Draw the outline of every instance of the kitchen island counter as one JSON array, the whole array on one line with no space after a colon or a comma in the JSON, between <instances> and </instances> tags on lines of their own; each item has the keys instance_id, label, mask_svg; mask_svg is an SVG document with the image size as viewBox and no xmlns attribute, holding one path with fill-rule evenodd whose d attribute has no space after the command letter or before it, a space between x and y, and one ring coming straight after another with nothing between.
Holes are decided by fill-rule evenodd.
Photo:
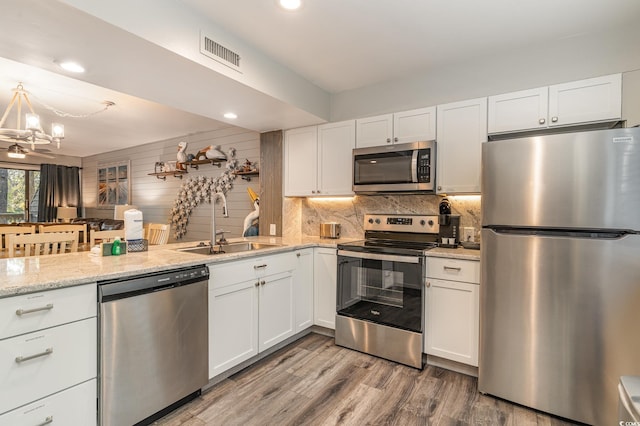
<instances>
[{"instance_id":1,"label":"kitchen island counter","mask_svg":"<svg viewBox=\"0 0 640 426\"><path fill-rule=\"evenodd\" d=\"M258 250L207 256L177 251L178 248L196 246L199 241L178 243L150 247L148 252L133 252L118 256L96 256L88 252L81 252L57 255L0 259L0 298L22 294L86 284L101 280L121 278L141 274L163 271L168 269L223 262L245 258L261 256L311 247L325 247L334 248L346 239L331 240L314 237L305 237L297 239L285 239L278 237L253 237L247 238L230 239L229 242L248 241L280 245L269 248Z\"/></svg>"}]
</instances>

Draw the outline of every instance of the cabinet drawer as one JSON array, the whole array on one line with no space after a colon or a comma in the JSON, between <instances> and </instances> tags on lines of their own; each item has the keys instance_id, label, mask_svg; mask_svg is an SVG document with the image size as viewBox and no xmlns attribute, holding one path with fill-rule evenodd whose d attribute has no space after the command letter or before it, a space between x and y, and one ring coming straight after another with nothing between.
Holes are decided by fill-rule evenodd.
<instances>
[{"instance_id":1,"label":"cabinet drawer","mask_svg":"<svg viewBox=\"0 0 640 426\"><path fill-rule=\"evenodd\" d=\"M96 317L22 335L0 341L0 408L0 414L96 377L97 367L96 357L97 351L97 324Z\"/></svg>"},{"instance_id":2,"label":"cabinet drawer","mask_svg":"<svg viewBox=\"0 0 640 426\"><path fill-rule=\"evenodd\" d=\"M0 425L25 426L43 425L47 423L65 425L82 425L90 426L96 424L96 379L89 381L6 413L0 416Z\"/></svg>"},{"instance_id":3,"label":"cabinet drawer","mask_svg":"<svg viewBox=\"0 0 640 426\"><path fill-rule=\"evenodd\" d=\"M95 284L85 285L35 293L26 294L0 299L0 339L6 338L87 318L96 316L97 310L97 301L96 294L97 288Z\"/></svg>"},{"instance_id":4,"label":"cabinet drawer","mask_svg":"<svg viewBox=\"0 0 640 426\"><path fill-rule=\"evenodd\" d=\"M441 279L474 283L479 283L480 272L479 267L479 261L464 260L445 258L427 257L427 277Z\"/></svg>"},{"instance_id":5,"label":"cabinet drawer","mask_svg":"<svg viewBox=\"0 0 640 426\"><path fill-rule=\"evenodd\" d=\"M228 263L210 265L210 282L212 288L220 288L246 281L295 269L297 265L295 252L286 252L288 253L277 254L253 258L245 260L232 261Z\"/></svg>"}]
</instances>

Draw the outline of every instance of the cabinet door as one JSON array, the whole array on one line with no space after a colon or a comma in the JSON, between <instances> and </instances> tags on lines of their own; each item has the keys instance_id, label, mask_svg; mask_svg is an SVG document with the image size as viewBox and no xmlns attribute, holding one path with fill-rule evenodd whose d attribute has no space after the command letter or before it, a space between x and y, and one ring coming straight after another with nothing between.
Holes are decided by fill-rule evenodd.
<instances>
[{"instance_id":1,"label":"cabinet door","mask_svg":"<svg viewBox=\"0 0 640 426\"><path fill-rule=\"evenodd\" d=\"M336 302L337 290L337 255L335 249L317 248L314 251L314 324L331 329L335 329Z\"/></svg>"},{"instance_id":2,"label":"cabinet door","mask_svg":"<svg viewBox=\"0 0 640 426\"><path fill-rule=\"evenodd\" d=\"M46 425L50 423L54 425L80 425L87 426L96 425L96 409L97 389L96 380L93 379L27 405L21 407L0 416L0 425L21 426Z\"/></svg>"},{"instance_id":3,"label":"cabinet door","mask_svg":"<svg viewBox=\"0 0 640 426\"><path fill-rule=\"evenodd\" d=\"M500 133L504 133L545 128L548 126L548 89L545 85L545 87L509 93L488 97L488 134Z\"/></svg>"},{"instance_id":4,"label":"cabinet door","mask_svg":"<svg viewBox=\"0 0 640 426\"><path fill-rule=\"evenodd\" d=\"M216 289L210 284L209 297L209 379L250 358L258 353L258 331L257 327L258 321L258 297L257 280L251 280ZM212 276L211 280L216 278Z\"/></svg>"},{"instance_id":5,"label":"cabinet door","mask_svg":"<svg viewBox=\"0 0 640 426\"><path fill-rule=\"evenodd\" d=\"M481 144L487 140L487 97L437 106L437 147L436 152L437 160L436 181L438 193L480 193Z\"/></svg>"},{"instance_id":6,"label":"cabinet door","mask_svg":"<svg viewBox=\"0 0 640 426\"><path fill-rule=\"evenodd\" d=\"M479 285L473 284L427 278L426 301L425 305L426 311L425 316L426 320L425 353L432 355L474 366L478 366L479 312Z\"/></svg>"},{"instance_id":7,"label":"cabinet door","mask_svg":"<svg viewBox=\"0 0 640 426\"><path fill-rule=\"evenodd\" d=\"M297 250L297 266L294 272L294 314L295 333L299 332L313 325L314 320L313 311L314 298L313 287L314 282L313 257L313 249Z\"/></svg>"},{"instance_id":8,"label":"cabinet door","mask_svg":"<svg viewBox=\"0 0 640 426\"><path fill-rule=\"evenodd\" d=\"M436 139L436 107L428 107L394 114L394 120L393 131L394 135L393 140L394 143L403 143L430 140Z\"/></svg>"},{"instance_id":9,"label":"cabinet door","mask_svg":"<svg viewBox=\"0 0 640 426\"><path fill-rule=\"evenodd\" d=\"M259 312L259 327L258 325L259 345L258 350L261 352L293 335L294 331L293 290L294 288L292 272L288 272L266 277L260 281Z\"/></svg>"},{"instance_id":10,"label":"cabinet door","mask_svg":"<svg viewBox=\"0 0 640 426\"><path fill-rule=\"evenodd\" d=\"M317 184L317 126L286 130L284 140L284 196L310 196L316 194Z\"/></svg>"},{"instance_id":11,"label":"cabinet door","mask_svg":"<svg viewBox=\"0 0 640 426\"><path fill-rule=\"evenodd\" d=\"M356 147L360 148L367 147L384 145L392 142L393 130L393 115L390 114L365 118L356 120Z\"/></svg>"},{"instance_id":12,"label":"cabinet door","mask_svg":"<svg viewBox=\"0 0 640 426\"><path fill-rule=\"evenodd\" d=\"M318 126L318 189L317 193L321 195L353 195L352 186L352 170L353 166L352 151L355 147L355 120L347 121L322 125Z\"/></svg>"},{"instance_id":13,"label":"cabinet door","mask_svg":"<svg viewBox=\"0 0 640 426\"><path fill-rule=\"evenodd\" d=\"M620 73L596 78L549 86L549 114L550 126L561 126L582 123L620 119L622 102L622 78Z\"/></svg>"}]
</instances>

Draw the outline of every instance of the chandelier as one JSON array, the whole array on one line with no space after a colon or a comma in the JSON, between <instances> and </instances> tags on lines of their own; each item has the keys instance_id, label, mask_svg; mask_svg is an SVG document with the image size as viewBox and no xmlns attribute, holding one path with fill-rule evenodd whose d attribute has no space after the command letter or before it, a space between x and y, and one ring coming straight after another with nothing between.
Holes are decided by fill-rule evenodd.
<instances>
[{"instance_id":1,"label":"chandelier","mask_svg":"<svg viewBox=\"0 0 640 426\"><path fill-rule=\"evenodd\" d=\"M35 112L29 98L29 94L23 87L20 82L15 89L13 89L14 94L3 115L0 121L0 140L4 142L30 144L32 149L37 145L56 143L58 148L60 148L60 142L64 137L64 125L57 123L52 123L50 135L44 131L40 122L40 118ZM16 107L16 128L14 129L3 127L14 106ZM25 113L24 129L21 129L23 104L27 107L29 112Z\"/></svg>"}]
</instances>

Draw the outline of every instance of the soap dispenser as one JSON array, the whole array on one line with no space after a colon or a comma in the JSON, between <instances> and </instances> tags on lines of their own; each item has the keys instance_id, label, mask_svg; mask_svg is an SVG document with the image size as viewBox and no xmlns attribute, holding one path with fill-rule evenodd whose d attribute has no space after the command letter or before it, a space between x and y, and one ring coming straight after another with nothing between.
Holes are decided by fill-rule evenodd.
<instances>
[{"instance_id":1,"label":"soap dispenser","mask_svg":"<svg viewBox=\"0 0 640 426\"><path fill-rule=\"evenodd\" d=\"M118 237L116 237L113 242L112 245L111 254L115 256L120 255L121 253L121 247L120 238Z\"/></svg>"}]
</instances>

